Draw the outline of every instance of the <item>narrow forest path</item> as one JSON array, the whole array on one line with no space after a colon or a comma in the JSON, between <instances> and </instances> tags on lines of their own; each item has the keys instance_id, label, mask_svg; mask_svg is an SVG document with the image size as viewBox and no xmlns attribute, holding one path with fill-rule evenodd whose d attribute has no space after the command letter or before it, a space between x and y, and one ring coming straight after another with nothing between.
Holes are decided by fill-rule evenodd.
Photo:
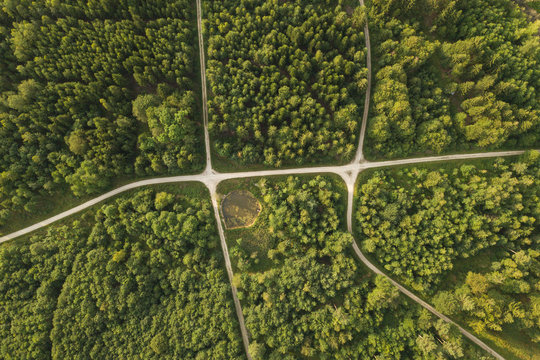
<instances>
[{"instance_id":1,"label":"narrow forest path","mask_svg":"<svg viewBox=\"0 0 540 360\"><path fill-rule=\"evenodd\" d=\"M367 76L367 80L368 80L365 98L364 108L361 126L357 151L355 158L353 162L357 163L365 160L363 152L363 148L368 118L370 103L372 80L371 52L369 29L368 25L367 16L366 17L366 22L364 27L364 31L367 54L366 57L366 63L368 71ZM360 6L365 7L364 0L359 0Z\"/></svg>"},{"instance_id":2,"label":"narrow forest path","mask_svg":"<svg viewBox=\"0 0 540 360\"><path fill-rule=\"evenodd\" d=\"M206 157L206 162L205 173L213 172L211 160L211 147L208 126L208 117L207 94L207 89L205 59L205 51L202 24L202 11L201 0L196 0L197 16L198 37L199 49L200 66L201 84L202 110L204 134Z\"/></svg>"},{"instance_id":3,"label":"narrow forest path","mask_svg":"<svg viewBox=\"0 0 540 360\"><path fill-rule=\"evenodd\" d=\"M348 200L347 223L348 229L352 234L352 215L355 183L359 172L366 169L400 165L405 165L434 162L511 156L522 155L525 151L504 151L500 152L493 152L436 156L374 162L367 162L338 166L316 167L239 172L235 173L219 173L205 170L202 174L156 178L134 182L110 191L71 209L18 231L0 237L0 244L45 227L53 223L66 218L106 200L132 189L159 184L190 182L201 182L207 186L211 195L227 271L231 284L236 311L238 316L247 357L251 359L248 350L248 335L236 290L232 282L233 274L218 207L216 193L217 185L222 181L233 179L286 175L315 174L331 173L339 175L347 183L348 193ZM403 293L419 304L427 309L440 318L455 325L455 323L389 277L383 274ZM472 334L458 325L456 325L465 336L498 359L504 358ZM353 243L353 249L361 261L375 273L383 273L363 255L356 243Z\"/></svg>"},{"instance_id":4,"label":"narrow forest path","mask_svg":"<svg viewBox=\"0 0 540 360\"><path fill-rule=\"evenodd\" d=\"M208 115L206 85L204 45L202 27L202 15L201 0L196 0L198 33L200 56L202 103L206 157L206 168L201 174L167 177L160 177L134 182L108 192L66 211L15 232L0 237L0 244L45 227L129 190L157 184L191 182L201 182L209 189L218 229L227 272L232 290L234 303L239 322L247 358L251 360L249 352L249 338L236 288L233 284L233 273L221 219L216 191L218 185L221 181L244 178L286 175L315 174L331 173L339 175L346 183L348 191L347 220L348 231L352 234L352 221L355 184L359 173L363 170L372 168L433 162L512 156L523 154L525 151L508 151L447 155L394 160L371 162L365 160L362 152L369 109L371 86L371 52L368 26L366 21L365 30L367 52L368 84L360 134L359 145L355 159L352 163L340 166L327 166L300 168L237 172L233 173L218 173L212 168L210 139L208 129ZM505 359L472 334L455 323L401 285L383 273L364 256L357 244L353 241L353 249L360 260L375 273L385 276L404 294L440 318L456 326L470 340L498 359ZM363 7L365 1L359 0Z\"/></svg>"},{"instance_id":5,"label":"narrow forest path","mask_svg":"<svg viewBox=\"0 0 540 360\"><path fill-rule=\"evenodd\" d=\"M369 261L361 251L354 238L352 246L356 255L371 271L384 276L404 294L443 320L452 324L458 328L461 333L490 354L500 360L505 360L502 356L492 349L479 339L444 315L404 287L385 274ZM368 72L367 76L368 82L367 86L361 127L357 152L356 156L353 163L360 163L365 161L363 150L366 130L369 112L372 81L371 48L368 21L366 15L366 22L364 28L365 41L367 50L366 61ZM352 221L354 202L354 193L356 182L360 169L354 172L350 172L346 177L342 176L347 186L348 193L347 206L347 227L350 234L354 236L352 225ZM423 162L421 158L416 159L406 159L410 162L400 162L400 160L393 160L385 162L380 162L380 166L387 166L403 164L413 164L415 160L419 162ZM439 161L450 160L457 160L457 154L453 156L442 156ZM359 0L360 6L365 7L364 0ZM474 156L474 153L468 156Z\"/></svg>"},{"instance_id":6,"label":"narrow forest path","mask_svg":"<svg viewBox=\"0 0 540 360\"><path fill-rule=\"evenodd\" d=\"M234 277L228 249L221 219L216 191L218 182L212 181L208 181L205 183L210 193L213 207L226 269L232 293L235 309L239 324L245 353L248 360L252 360L249 350L249 337L237 291L233 281ZM206 80L206 68L202 21L202 9L201 0L196 0L197 14L197 20L199 47L201 80L202 102L202 110L204 129L206 157L206 166L202 176L209 176L217 174L212 166L211 157L211 146L208 125L207 85Z\"/></svg>"},{"instance_id":7,"label":"narrow forest path","mask_svg":"<svg viewBox=\"0 0 540 360\"><path fill-rule=\"evenodd\" d=\"M211 198L215 216L219 234L227 272L233 296L233 300L238 319L245 351L248 360L252 360L249 350L249 338L240 302L238 296L236 287L233 282L233 272L225 236L221 219L215 185L208 186L211 194Z\"/></svg>"}]
</instances>

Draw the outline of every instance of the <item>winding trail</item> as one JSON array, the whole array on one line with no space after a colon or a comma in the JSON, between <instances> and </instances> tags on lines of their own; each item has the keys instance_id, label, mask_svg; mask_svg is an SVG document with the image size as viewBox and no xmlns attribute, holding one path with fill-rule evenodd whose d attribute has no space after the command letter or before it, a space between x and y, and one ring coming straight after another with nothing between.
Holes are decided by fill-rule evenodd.
<instances>
[{"instance_id":1,"label":"winding trail","mask_svg":"<svg viewBox=\"0 0 540 360\"><path fill-rule=\"evenodd\" d=\"M239 321L244 345L248 359L252 360L248 350L249 338L236 289L232 282L233 273L218 206L216 190L218 184L222 181L241 178L288 175L333 173L339 175L346 183L348 191L348 199L347 222L348 229L352 234L352 223L353 201L355 184L358 174L364 169L401 165L415 164L432 162L512 156L523 154L524 150L481 153L448 155L384 161L355 163L341 166L311 167L305 168L253 171L229 173L218 173L212 170L205 170L202 174L156 178L139 181L120 187L95 198L67 211L10 234L0 237L0 243L16 238L47 226L55 222L70 216L129 190L151 185L170 183L200 182L206 185L210 192L219 233L227 271L232 291L235 307ZM373 271L386 277L404 294L440 318L456 326L462 334L499 360L505 359L475 336L436 310L431 306L382 272L364 256L355 242L353 242L353 248L356 254L363 263Z\"/></svg>"},{"instance_id":2,"label":"winding trail","mask_svg":"<svg viewBox=\"0 0 540 360\"><path fill-rule=\"evenodd\" d=\"M359 143L355 158L350 164L339 166L328 166L239 172L229 173L219 173L212 168L210 139L208 131L208 115L207 102L204 45L202 27L202 15L201 0L196 0L198 34L200 57L202 100L202 109L206 155L206 168L201 174L166 177L161 177L134 182L115 189L68 210L20 230L0 237L0 243L5 242L45 227L129 190L151 185L170 183L195 182L201 182L209 189L222 247L226 268L232 291L235 308L239 322L244 346L247 358L251 360L249 352L249 338L236 288L233 283L233 273L220 214L216 190L219 183L226 180L242 178L287 175L314 174L331 173L339 175L346 182L348 193L347 218L348 231L352 233L352 221L355 184L359 173L365 169L401 165L406 165L432 162L501 157L519 155L525 151L508 151L447 155L394 160L371 162L365 160L362 152L369 109L371 86L371 51L368 25L366 20L365 31L367 52L368 84L362 121ZM357 244L353 241L353 249L360 260L375 273L385 276L404 294L440 318L456 326L461 333L494 357L500 360L505 359L475 336L436 310L430 305L382 272L364 256ZM359 0L363 7L365 1Z\"/></svg>"}]
</instances>

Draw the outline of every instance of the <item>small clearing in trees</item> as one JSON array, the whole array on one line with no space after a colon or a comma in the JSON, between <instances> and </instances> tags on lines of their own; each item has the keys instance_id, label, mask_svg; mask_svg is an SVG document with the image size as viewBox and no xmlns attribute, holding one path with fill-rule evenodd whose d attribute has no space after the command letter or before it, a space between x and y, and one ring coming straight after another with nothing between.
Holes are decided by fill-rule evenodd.
<instances>
[{"instance_id":1,"label":"small clearing in trees","mask_svg":"<svg viewBox=\"0 0 540 360\"><path fill-rule=\"evenodd\" d=\"M223 215L226 228L229 229L248 227L253 224L260 213L261 209L261 206L259 202L249 191L241 190L235 190L226 195L222 202L222 206L221 210Z\"/></svg>"}]
</instances>

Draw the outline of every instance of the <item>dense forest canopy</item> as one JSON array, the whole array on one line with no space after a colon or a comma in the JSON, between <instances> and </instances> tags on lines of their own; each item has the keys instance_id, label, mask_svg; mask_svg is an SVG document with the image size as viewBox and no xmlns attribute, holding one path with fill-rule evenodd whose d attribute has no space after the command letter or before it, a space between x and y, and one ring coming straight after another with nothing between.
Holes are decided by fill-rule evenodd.
<instances>
[{"instance_id":1,"label":"dense forest canopy","mask_svg":"<svg viewBox=\"0 0 540 360\"><path fill-rule=\"evenodd\" d=\"M322 159L342 161L351 159L355 151L367 81L366 55L363 30L365 15L361 8L345 5L344 1L313 1L306 3L302 1L254 0L227 0L223 1L204 1L205 35L207 40L210 128L217 154L244 164L262 163L272 166L316 162Z\"/></svg>"},{"instance_id":2,"label":"dense forest canopy","mask_svg":"<svg viewBox=\"0 0 540 360\"><path fill-rule=\"evenodd\" d=\"M540 43L540 21L530 22L512 0L371 0L368 14L373 52L374 82L372 112L368 127L366 153L374 157L398 157L418 153L438 153L458 150L521 147L529 148L540 145Z\"/></svg>"},{"instance_id":3,"label":"dense forest canopy","mask_svg":"<svg viewBox=\"0 0 540 360\"><path fill-rule=\"evenodd\" d=\"M67 186L74 195L94 194L108 187L113 179L122 176L142 176L192 171L201 167L202 161L196 100L194 90L198 78L195 15L195 5L189 0L116 1L26 1L4 1L0 9L0 206L0 224L14 210L33 210L38 194L49 194Z\"/></svg>"},{"instance_id":4,"label":"dense forest canopy","mask_svg":"<svg viewBox=\"0 0 540 360\"><path fill-rule=\"evenodd\" d=\"M218 164L289 166L322 163L345 163L355 155L368 80L364 28L367 20L372 30L373 86L365 152L370 157L405 157L413 154L508 148L532 148L540 145L540 22L522 13L512 0L366 0L367 8L352 0L203 0L203 22L207 59L209 130ZM196 172L203 167L196 6L195 0L0 0L0 228L23 215L36 216L45 199L92 196L127 178ZM246 359L208 193L201 183L133 191L28 237L0 245L0 359ZM540 153L531 150L518 159L446 166L430 165L362 172L355 200L354 218L360 246L388 272L464 326L521 359L531 359L540 349ZM402 296L389 280L362 269L350 250L355 238L345 230L345 189L334 177L294 177L234 180L221 189L251 191L261 204L254 225L227 231L227 238L253 359L488 359L486 353L464 339L458 329Z\"/></svg>"},{"instance_id":5,"label":"dense forest canopy","mask_svg":"<svg viewBox=\"0 0 540 360\"><path fill-rule=\"evenodd\" d=\"M88 212L79 219L50 227L47 232L0 246L0 358L5 359L220 359L244 359L242 344L228 282L226 276L212 209L206 190L200 185L190 184L190 196L174 188L164 191L140 190L103 205L95 212Z\"/></svg>"},{"instance_id":6,"label":"dense forest canopy","mask_svg":"<svg viewBox=\"0 0 540 360\"><path fill-rule=\"evenodd\" d=\"M381 263L385 270L419 292L434 297L433 302L444 313L462 316L470 327L480 333L488 330L497 333L509 328L517 329L520 338L538 351L540 339L540 250L539 244L540 194L540 152L530 152L515 161L497 160L484 167L466 164L449 168L410 168L376 171L359 185L355 215L359 237L364 250ZM458 280L447 281L450 274Z\"/></svg>"},{"instance_id":7,"label":"dense forest canopy","mask_svg":"<svg viewBox=\"0 0 540 360\"><path fill-rule=\"evenodd\" d=\"M252 251L248 244L248 233L231 230L227 232L232 258L237 267L235 282L238 288L247 327L251 335L250 350L253 359L374 359L381 358L404 359L440 359L447 358L488 359L481 351L467 344L456 329L400 296L397 288L382 276L373 277L360 268L349 252L353 240L351 235L343 230L341 219L345 211L339 188L334 180L320 177L302 180L292 177L287 179L253 181L252 190L260 195L263 209L251 236L268 244L266 253Z\"/></svg>"}]
</instances>

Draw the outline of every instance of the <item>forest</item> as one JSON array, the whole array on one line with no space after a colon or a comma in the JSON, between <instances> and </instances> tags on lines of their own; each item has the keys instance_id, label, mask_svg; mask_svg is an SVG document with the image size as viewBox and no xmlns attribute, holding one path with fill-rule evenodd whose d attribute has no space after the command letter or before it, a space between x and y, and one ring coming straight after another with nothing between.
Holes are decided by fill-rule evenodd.
<instances>
[{"instance_id":1,"label":"forest","mask_svg":"<svg viewBox=\"0 0 540 360\"><path fill-rule=\"evenodd\" d=\"M240 164L264 164L268 166L299 165L323 161L343 163L351 159L355 152L367 81L366 55L364 35L365 12L355 2L320 0L305 2L298 0L291 1L265 0L226 0L222 1L203 1L209 93L209 126L215 152L221 159L228 159Z\"/></svg>"},{"instance_id":2,"label":"forest","mask_svg":"<svg viewBox=\"0 0 540 360\"><path fill-rule=\"evenodd\" d=\"M4 1L0 9L0 196L0 226L15 213L35 211L40 196L53 195L60 191L79 196L98 193L109 187L116 178L192 172L202 168L202 133L195 91L198 87L198 49L196 45L196 19L194 2L186 0L154 0L150 2L125 0Z\"/></svg>"},{"instance_id":3,"label":"forest","mask_svg":"<svg viewBox=\"0 0 540 360\"><path fill-rule=\"evenodd\" d=\"M369 159L406 157L410 155L540 147L540 22L521 12L512 0L366 0L367 8L353 0L203 0L203 14L211 146L217 167L276 167L347 163L355 155L368 81L364 27L369 21L373 58L373 85L365 151ZM38 222L48 203L93 196L130 179L199 172L204 165L196 4L194 0L0 0L0 228L2 233L24 216ZM27 236L0 245L0 359L246 359L209 193L203 184L187 183L134 190ZM517 158L399 167L361 172L354 197L354 235L363 251L386 272L507 356L533 360L540 353L540 152L530 151ZM350 249L355 239L345 228L346 190L340 177L327 175L230 180L219 185L220 196L234 190L247 190L257 198L256 217L226 231L236 286L250 339L249 351L254 360L331 359L490 359L487 353L464 338L456 327L436 317L402 294L384 277L369 272Z\"/></svg>"},{"instance_id":4,"label":"forest","mask_svg":"<svg viewBox=\"0 0 540 360\"><path fill-rule=\"evenodd\" d=\"M213 213L206 188L201 183L150 188L136 191L106 203L77 217L32 236L0 245L0 358L8 360L33 359L245 359L243 347L228 280L226 276Z\"/></svg>"},{"instance_id":5,"label":"forest","mask_svg":"<svg viewBox=\"0 0 540 360\"><path fill-rule=\"evenodd\" d=\"M250 353L254 360L267 359L271 360L304 358L309 359L443 359L448 358L489 359L485 353L464 340L458 330L398 294L398 289L383 277L372 275L353 258L350 249L353 238L344 228L342 220L345 214L344 187L336 178L322 177L291 177L275 179L252 179L220 186L224 194L232 188L247 188L258 197L264 210L251 229L228 230L226 234L235 271L235 284L238 289L247 328L250 334Z\"/></svg>"},{"instance_id":6,"label":"forest","mask_svg":"<svg viewBox=\"0 0 540 360\"><path fill-rule=\"evenodd\" d=\"M530 21L512 0L371 0L368 13L373 56L373 74L372 105L367 134L365 152L369 158L403 157L413 154L440 153L458 151L509 148L532 148L540 145L540 42L539 36L540 20Z\"/></svg>"},{"instance_id":7,"label":"forest","mask_svg":"<svg viewBox=\"0 0 540 360\"><path fill-rule=\"evenodd\" d=\"M458 317L475 332L493 340L499 347L508 349L523 359L531 359L540 353L540 225L540 152L532 151L514 160L491 160L478 164L464 163L460 165L409 167L375 171L366 175L358 185L355 209L356 233L362 248L392 276L414 290L428 297L441 312ZM518 340L517 344L512 341L513 333Z\"/></svg>"}]
</instances>

